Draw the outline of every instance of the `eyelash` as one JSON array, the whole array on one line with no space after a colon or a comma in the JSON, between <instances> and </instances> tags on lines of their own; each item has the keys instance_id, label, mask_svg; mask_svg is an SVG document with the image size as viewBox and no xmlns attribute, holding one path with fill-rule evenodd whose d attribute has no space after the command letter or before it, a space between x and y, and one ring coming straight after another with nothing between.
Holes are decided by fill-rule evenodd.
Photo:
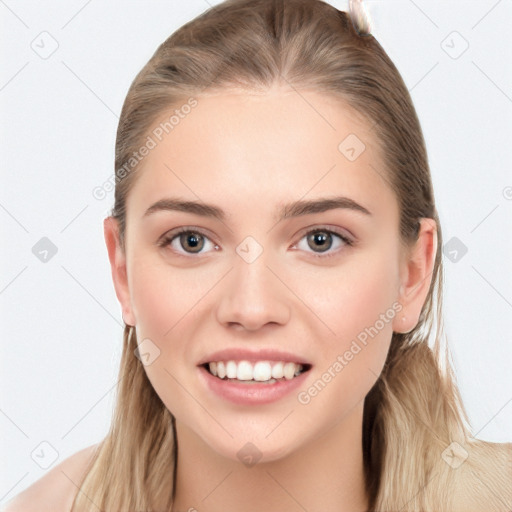
<instances>
[{"instance_id":1,"label":"eyelash","mask_svg":"<svg viewBox=\"0 0 512 512\"><path fill-rule=\"evenodd\" d=\"M161 240L158 242L158 246L164 248L171 244L173 240L183 233L191 233L198 234L208 239L210 238L200 230L192 227L182 227L163 236ZM329 229L326 227L319 226L304 233L295 246L305 237L313 233L321 232L337 236L341 239L346 246L353 246L354 242L346 236L335 230ZM335 256L340 252L340 248L336 251L327 253L316 253L312 252L313 257L323 259ZM193 257L193 254L189 253L185 256L185 254L177 253L178 256Z\"/></svg>"}]
</instances>

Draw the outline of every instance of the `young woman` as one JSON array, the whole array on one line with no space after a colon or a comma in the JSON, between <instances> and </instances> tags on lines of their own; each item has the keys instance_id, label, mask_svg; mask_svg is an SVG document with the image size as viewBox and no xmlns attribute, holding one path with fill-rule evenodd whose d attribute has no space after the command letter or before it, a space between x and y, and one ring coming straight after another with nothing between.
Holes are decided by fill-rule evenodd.
<instances>
[{"instance_id":1,"label":"young woman","mask_svg":"<svg viewBox=\"0 0 512 512\"><path fill-rule=\"evenodd\" d=\"M495 444L472 438L442 338L442 233L436 209L424 139L411 98L399 72L371 33L368 17L359 2L346 14L318 0L227 0L182 27L164 42L136 77L124 103L117 136L115 205L104 226L113 280L126 324L117 403L110 431L103 441L71 457L15 500L9 510L136 511L385 511L503 511L512 509L512 444Z\"/></svg>"}]
</instances>

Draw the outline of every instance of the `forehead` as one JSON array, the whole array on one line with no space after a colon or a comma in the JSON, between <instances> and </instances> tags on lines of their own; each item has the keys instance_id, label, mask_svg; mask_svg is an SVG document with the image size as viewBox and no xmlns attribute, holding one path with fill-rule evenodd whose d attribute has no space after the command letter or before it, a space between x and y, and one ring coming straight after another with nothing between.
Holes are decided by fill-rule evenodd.
<instances>
[{"instance_id":1,"label":"forehead","mask_svg":"<svg viewBox=\"0 0 512 512\"><path fill-rule=\"evenodd\" d=\"M144 208L168 194L186 199L222 203L226 210L242 208L261 215L263 205L270 215L269 208L292 200L339 195L347 196L379 213L396 217L397 204L382 165L375 135L360 116L340 100L316 92L278 89L263 93L223 92L195 97L195 107L181 110L179 104L162 113L148 132L153 147L140 163L138 179L128 198L131 207L142 214Z\"/></svg>"}]
</instances>

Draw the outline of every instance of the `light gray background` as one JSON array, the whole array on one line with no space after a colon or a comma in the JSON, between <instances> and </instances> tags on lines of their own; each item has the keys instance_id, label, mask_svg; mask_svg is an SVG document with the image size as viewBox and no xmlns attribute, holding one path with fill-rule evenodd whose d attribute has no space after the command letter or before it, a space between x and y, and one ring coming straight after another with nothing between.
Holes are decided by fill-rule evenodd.
<instances>
[{"instance_id":1,"label":"light gray background","mask_svg":"<svg viewBox=\"0 0 512 512\"><path fill-rule=\"evenodd\" d=\"M177 28L217 2L204 0L107 2L98 0L46 1L0 0L2 64L0 79L2 178L0 193L1 248L0 303L2 314L0 433L1 445L0 505L46 473L41 465L51 464L54 448L59 454L53 466L81 448L99 441L107 433L113 401L122 341L122 318L114 292L103 237L102 222L113 202L112 191L101 201L91 194L113 174L114 143L120 109L130 83L161 42ZM412 95L424 131L445 242L456 236L469 251L454 264L446 255L446 328L461 390L477 437L496 442L512 441L511 315L512 311L512 65L509 28L512 21L512 1L381 0L366 2L373 20L373 33L399 68ZM48 237L59 251L44 264L31 250L42 237ZM338 9L346 9L349 2L331 1ZM59 44L53 55L40 54L52 50L52 38Z\"/></svg>"}]
</instances>

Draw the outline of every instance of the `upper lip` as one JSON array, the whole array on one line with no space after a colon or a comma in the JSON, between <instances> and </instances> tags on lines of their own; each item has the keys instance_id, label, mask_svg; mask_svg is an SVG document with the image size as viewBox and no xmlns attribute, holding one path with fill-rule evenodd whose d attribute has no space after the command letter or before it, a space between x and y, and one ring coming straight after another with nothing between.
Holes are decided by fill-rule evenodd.
<instances>
[{"instance_id":1,"label":"upper lip","mask_svg":"<svg viewBox=\"0 0 512 512\"><path fill-rule=\"evenodd\" d=\"M210 362L227 361L241 361L243 360L255 362L260 361L276 361L291 362L306 365L311 365L311 363L304 358L286 351L271 349L267 349L249 350L245 348L227 348L210 354L201 359L197 366L200 366Z\"/></svg>"}]
</instances>

